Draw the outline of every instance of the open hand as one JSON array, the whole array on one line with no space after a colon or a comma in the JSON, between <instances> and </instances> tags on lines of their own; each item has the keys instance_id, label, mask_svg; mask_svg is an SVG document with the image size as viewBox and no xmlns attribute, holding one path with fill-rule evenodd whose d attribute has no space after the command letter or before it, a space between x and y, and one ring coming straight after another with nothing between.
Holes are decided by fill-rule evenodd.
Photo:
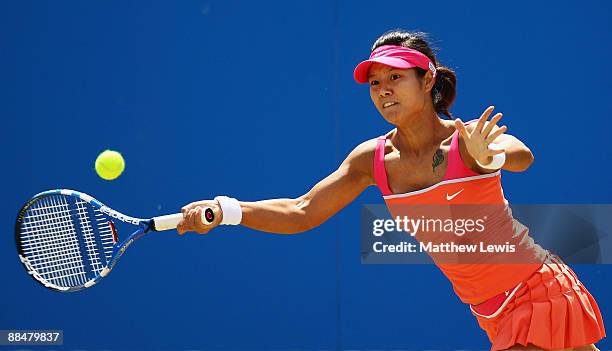
<instances>
[{"instance_id":1,"label":"open hand","mask_svg":"<svg viewBox=\"0 0 612 351\"><path fill-rule=\"evenodd\" d=\"M502 117L502 113L497 113L488 123L487 120L494 109L494 106L489 106L484 112L479 119L472 133L468 132L463 122L459 119L455 119L455 124L465 144L467 150L469 154L473 159L482 164L486 164L490 163L493 155L505 152L505 150L500 148L491 149L489 146L497 137L501 135L508 129L504 126L497 128L496 124Z\"/></svg>"}]
</instances>

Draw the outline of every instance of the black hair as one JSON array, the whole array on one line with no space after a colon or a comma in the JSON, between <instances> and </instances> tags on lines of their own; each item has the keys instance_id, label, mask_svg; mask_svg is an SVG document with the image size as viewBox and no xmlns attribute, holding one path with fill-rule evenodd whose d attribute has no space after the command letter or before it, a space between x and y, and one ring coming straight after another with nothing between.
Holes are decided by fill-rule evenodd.
<instances>
[{"instance_id":1,"label":"black hair","mask_svg":"<svg viewBox=\"0 0 612 351\"><path fill-rule=\"evenodd\" d=\"M373 45L371 50L373 51L377 48L384 45L395 45L413 49L422 53L428 57L433 63L437 70L436 81L431 91L431 96L435 111L451 118L453 117L448 108L453 104L456 97L456 75L454 71L447 67L440 65L428 41L428 33L413 31L407 31L400 29L395 29L385 33L376 40ZM416 67L417 75L422 78L427 71L422 68Z\"/></svg>"}]
</instances>

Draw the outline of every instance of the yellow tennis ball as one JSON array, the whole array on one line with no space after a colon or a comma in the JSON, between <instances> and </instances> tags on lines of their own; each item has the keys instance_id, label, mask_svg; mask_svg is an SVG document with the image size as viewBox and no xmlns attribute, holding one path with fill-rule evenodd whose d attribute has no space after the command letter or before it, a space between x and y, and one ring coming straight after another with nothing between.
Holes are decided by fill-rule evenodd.
<instances>
[{"instance_id":1,"label":"yellow tennis ball","mask_svg":"<svg viewBox=\"0 0 612 351\"><path fill-rule=\"evenodd\" d=\"M95 165L95 169L98 175L102 178L106 180L113 180L121 175L125 168L125 162L122 156L119 152L110 150L105 150L96 158Z\"/></svg>"}]
</instances>

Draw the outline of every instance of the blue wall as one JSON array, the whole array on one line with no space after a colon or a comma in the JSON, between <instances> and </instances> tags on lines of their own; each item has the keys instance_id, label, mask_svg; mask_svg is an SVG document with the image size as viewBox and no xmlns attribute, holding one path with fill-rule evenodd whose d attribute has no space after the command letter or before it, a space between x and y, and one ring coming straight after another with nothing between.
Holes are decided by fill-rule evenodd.
<instances>
[{"instance_id":1,"label":"blue wall","mask_svg":"<svg viewBox=\"0 0 612 351\"><path fill-rule=\"evenodd\" d=\"M506 197L514 203L611 203L609 129L611 87L608 72L612 54L610 1L498 2L384 2L335 0L292 2L206 1L0 1L0 105L5 193L0 214L0 268L4 282L0 294L0 329L63 328L66 349L150 350L155 349L277 350L298 349L488 349L488 341L467 308L455 297L448 282L434 266L372 266L360 264L359 205L383 202L377 189L369 188L350 206L318 228L298 236L276 236L241 228L220 228L207 236L156 233L133 246L110 276L97 287L75 294L53 293L36 285L25 273L14 252L13 229L16 211L27 198L44 189L63 187L85 191L125 213L143 217L176 212L184 203L225 193L244 200L299 196L334 169L355 145L390 129L371 104L367 88L352 82L353 66L368 55L371 43L384 31L397 27L430 31L439 50L439 61L458 72L458 98L451 111L466 120L477 116L492 103L502 112L510 131L531 146L537 160L527 173L504 175ZM609 266L578 266L574 268L598 301L606 320L612 313ZM111 183L97 177L92 166L97 153L107 148L120 150L127 159L126 172ZM604 341L598 347L611 349L612 343Z\"/></svg>"}]
</instances>

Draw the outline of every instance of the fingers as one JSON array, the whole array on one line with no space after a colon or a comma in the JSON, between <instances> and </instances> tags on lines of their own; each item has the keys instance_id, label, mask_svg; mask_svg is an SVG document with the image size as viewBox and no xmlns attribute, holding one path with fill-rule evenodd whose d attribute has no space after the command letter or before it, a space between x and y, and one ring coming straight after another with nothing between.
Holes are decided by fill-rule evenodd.
<instances>
[{"instance_id":1,"label":"fingers","mask_svg":"<svg viewBox=\"0 0 612 351\"><path fill-rule=\"evenodd\" d=\"M455 125L461 136L464 140L470 139L469 138L470 136L464 124L461 120L462 119L455 119Z\"/></svg>"},{"instance_id":2,"label":"fingers","mask_svg":"<svg viewBox=\"0 0 612 351\"><path fill-rule=\"evenodd\" d=\"M505 126L503 126L501 127L487 137L486 140L487 144L489 144L493 142L496 138L504 133L507 129L507 127Z\"/></svg>"},{"instance_id":3,"label":"fingers","mask_svg":"<svg viewBox=\"0 0 612 351\"><path fill-rule=\"evenodd\" d=\"M193 229L196 228L196 222L197 212L197 208L193 208L189 210L187 217L187 221L189 228Z\"/></svg>"},{"instance_id":4,"label":"fingers","mask_svg":"<svg viewBox=\"0 0 612 351\"><path fill-rule=\"evenodd\" d=\"M491 131L496 125L498 121L502 118L503 114L501 113L497 113L486 125L482 131L482 135L485 137L488 136Z\"/></svg>"},{"instance_id":5,"label":"fingers","mask_svg":"<svg viewBox=\"0 0 612 351\"><path fill-rule=\"evenodd\" d=\"M185 216L190 210L198 205L198 203L197 202L193 202L189 204L182 207L181 209L181 213Z\"/></svg>"},{"instance_id":6,"label":"fingers","mask_svg":"<svg viewBox=\"0 0 612 351\"><path fill-rule=\"evenodd\" d=\"M183 219L179 222L176 228L179 235L183 235L187 232L192 230L192 227L190 223L191 222L190 218L189 213L187 210L183 210L185 207L182 210L183 215Z\"/></svg>"},{"instance_id":7,"label":"fingers","mask_svg":"<svg viewBox=\"0 0 612 351\"><path fill-rule=\"evenodd\" d=\"M492 106L489 106L483 113L479 119L478 120L475 131L480 132L478 133L482 132L482 130L486 121L494 109L496 107Z\"/></svg>"},{"instance_id":8,"label":"fingers","mask_svg":"<svg viewBox=\"0 0 612 351\"><path fill-rule=\"evenodd\" d=\"M220 209L215 201L206 200L191 203L183 207L181 210L183 218L177 226L178 235L183 235L184 233L192 231L201 234L206 234L213 228L220 224L221 218ZM213 223L209 223L204 219L202 218L204 211L208 208L212 208L215 216Z\"/></svg>"},{"instance_id":9,"label":"fingers","mask_svg":"<svg viewBox=\"0 0 612 351\"><path fill-rule=\"evenodd\" d=\"M183 235L186 231L184 224L184 217L179 223L176 228L179 235Z\"/></svg>"},{"instance_id":10,"label":"fingers","mask_svg":"<svg viewBox=\"0 0 612 351\"><path fill-rule=\"evenodd\" d=\"M198 207L192 207L192 209L189 205L182 208L183 218L177 226L177 230L180 236L187 232L192 231L196 231L197 229L196 219L199 215L198 211Z\"/></svg>"}]
</instances>

